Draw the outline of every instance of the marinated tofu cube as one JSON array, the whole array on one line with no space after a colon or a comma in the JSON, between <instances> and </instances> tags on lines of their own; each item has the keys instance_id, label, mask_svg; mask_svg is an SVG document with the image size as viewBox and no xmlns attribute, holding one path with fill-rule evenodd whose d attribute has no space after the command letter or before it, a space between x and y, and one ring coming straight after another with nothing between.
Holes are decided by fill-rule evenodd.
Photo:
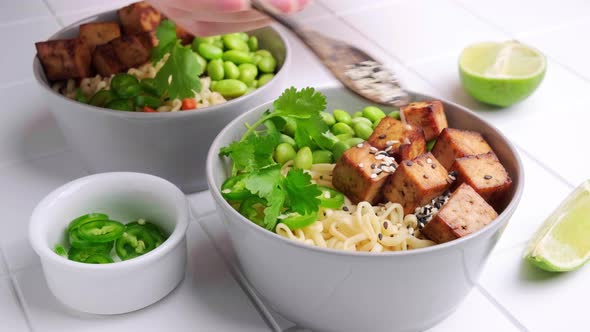
<instances>
[{"instance_id":1,"label":"marinated tofu cube","mask_svg":"<svg viewBox=\"0 0 590 332\"><path fill-rule=\"evenodd\" d=\"M384 117L379 123L367 141L373 146L382 151L386 151L391 155L395 157L398 162L405 160L412 159L424 153L425 151L426 143L422 129L402 122L391 117Z\"/></svg>"},{"instance_id":2,"label":"marinated tofu cube","mask_svg":"<svg viewBox=\"0 0 590 332\"><path fill-rule=\"evenodd\" d=\"M445 168L449 169L457 158L473 155L484 154L492 151L492 149L480 133L472 131L449 128L444 128L437 139L432 151L433 154Z\"/></svg>"},{"instance_id":3,"label":"marinated tofu cube","mask_svg":"<svg viewBox=\"0 0 590 332\"><path fill-rule=\"evenodd\" d=\"M406 160L400 163L398 168L388 180L383 188L383 194L386 201L399 203L403 206L405 214L414 213L416 208L424 205L428 203L434 198L444 193L450 186L451 181L446 170L429 151L412 160Z\"/></svg>"},{"instance_id":4,"label":"marinated tofu cube","mask_svg":"<svg viewBox=\"0 0 590 332\"><path fill-rule=\"evenodd\" d=\"M157 45L157 41L153 32L146 32L133 35L124 35L111 41L114 50L119 60L127 69L141 65L149 61L152 48Z\"/></svg>"},{"instance_id":5,"label":"marinated tofu cube","mask_svg":"<svg viewBox=\"0 0 590 332\"><path fill-rule=\"evenodd\" d=\"M453 192L447 202L432 219L420 232L433 241L439 243L444 243L474 233L490 223L499 215L496 212L470 185L463 183Z\"/></svg>"},{"instance_id":6,"label":"marinated tofu cube","mask_svg":"<svg viewBox=\"0 0 590 332\"><path fill-rule=\"evenodd\" d=\"M455 175L457 180L455 181L454 186L458 186L462 183L467 183L484 199L499 212L508 202L510 190L512 186L512 180L504 167L493 152L487 153L474 156L469 156L456 159L451 168Z\"/></svg>"},{"instance_id":7,"label":"marinated tofu cube","mask_svg":"<svg viewBox=\"0 0 590 332\"><path fill-rule=\"evenodd\" d=\"M121 33L119 25L117 22L97 22L93 23L89 23L83 24L79 26L79 33L80 39L84 41L88 46L92 53L96 46L105 44L116 38L120 37Z\"/></svg>"},{"instance_id":8,"label":"marinated tofu cube","mask_svg":"<svg viewBox=\"0 0 590 332\"><path fill-rule=\"evenodd\" d=\"M191 43L194 38L194 36L184 29L178 25L176 25L176 32L177 38L181 40L181 44L184 45L186 45L191 44Z\"/></svg>"},{"instance_id":9,"label":"marinated tofu cube","mask_svg":"<svg viewBox=\"0 0 590 332\"><path fill-rule=\"evenodd\" d=\"M135 34L155 30L162 18L161 13L144 1L140 1L129 5L118 10L118 15L123 27L125 34Z\"/></svg>"},{"instance_id":10,"label":"marinated tofu cube","mask_svg":"<svg viewBox=\"0 0 590 332\"><path fill-rule=\"evenodd\" d=\"M90 51L87 45L81 39L53 40L35 43L37 54L45 70L47 78L52 81L57 80L62 80L80 78L92 76L91 61L92 60Z\"/></svg>"},{"instance_id":11,"label":"marinated tofu cube","mask_svg":"<svg viewBox=\"0 0 590 332\"><path fill-rule=\"evenodd\" d=\"M444 112L443 104L439 101L433 101L416 102L408 104L408 105L400 108L401 112L406 123L423 129L425 138L428 141L437 137L443 129L448 127L446 116Z\"/></svg>"},{"instance_id":12,"label":"marinated tofu cube","mask_svg":"<svg viewBox=\"0 0 590 332\"><path fill-rule=\"evenodd\" d=\"M122 64L114 50L114 49L111 43L106 44L97 46L93 54L92 63L98 74L104 77L108 77L115 74L120 73L125 71L126 69L125 65Z\"/></svg>"},{"instance_id":13,"label":"marinated tofu cube","mask_svg":"<svg viewBox=\"0 0 590 332\"><path fill-rule=\"evenodd\" d=\"M370 202L372 204L378 203L381 199L381 189L389 175L395 171L397 164L394 159L385 153L377 154L377 149L365 142L346 150L337 162L333 172L332 182L335 188L342 192L355 204L364 201Z\"/></svg>"}]
</instances>

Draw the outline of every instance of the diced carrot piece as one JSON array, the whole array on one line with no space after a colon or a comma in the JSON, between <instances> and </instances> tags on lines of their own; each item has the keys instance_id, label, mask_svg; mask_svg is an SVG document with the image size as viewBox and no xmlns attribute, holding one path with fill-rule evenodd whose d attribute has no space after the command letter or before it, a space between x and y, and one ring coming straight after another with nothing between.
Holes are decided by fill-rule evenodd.
<instances>
[{"instance_id":1,"label":"diced carrot piece","mask_svg":"<svg viewBox=\"0 0 590 332\"><path fill-rule=\"evenodd\" d=\"M182 105L181 109L184 110L196 109L197 107L195 99L190 98L186 98L182 100Z\"/></svg>"},{"instance_id":2,"label":"diced carrot piece","mask_svg":"<svg viewBox=\"0 0 590 332\"><path fill-rule=\"evenodd\" d=\"M143 112L157 112L156 110L147 106L144 106L143 108Z\"/></svg>"}]
</instances>

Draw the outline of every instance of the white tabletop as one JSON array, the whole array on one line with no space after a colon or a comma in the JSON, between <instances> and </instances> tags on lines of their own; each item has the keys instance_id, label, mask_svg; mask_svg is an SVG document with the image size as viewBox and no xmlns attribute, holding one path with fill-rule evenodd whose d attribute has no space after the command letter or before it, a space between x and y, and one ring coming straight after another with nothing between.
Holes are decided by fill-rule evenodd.
<instances>
[{"instance_id":1,"label":"white tabletop","mask_svg":"<svg viewBox=\"0 0 590 332\"><path fill-rule=\"evenodd\" d=\"M492 254L480 279L457 311L430 331L589 331L588 299L590 295L590 266L568 274L548 274L530 267L522 261L523 246L543 220L574 187L590 176L590 153L581 138L587 136L590 119L590 99L585 98L590 91L590 48L587 39L590 34L590 1L578 0L377 0L318 0L295 18L300 22L333 36L356 44L394 68L408 88L447 99L471 108L496 126L517 145L525 167L526 185L521 203ZM267 307L243 279L234 264L233 254L207 191L188 196L194 211L189 233L189 267L184 282L165 299L147 308L130 314L107 317L84 315L67 310L52 297L45 283L40 265L26 238L29 214L37 202L51 190L70 180L86 175L78 159L67 147L32 78L31 65L34 53L34 42L45 39L61 27L91 14L125 4L128 0L22 0L0 2L0 98L3 102L0 125L0 210L2 214L0 237L0 331L294 331L299 329ZM457 56L463 47L475 41L517 39L536 46L549 57L547 74L540 88L527 100L509 108L494 110L471 99L460 87L457 71ZM331 76L299 41L290 37L294 52L290 84L300 87L337 84Z\"/></svg>"}]
</instances>

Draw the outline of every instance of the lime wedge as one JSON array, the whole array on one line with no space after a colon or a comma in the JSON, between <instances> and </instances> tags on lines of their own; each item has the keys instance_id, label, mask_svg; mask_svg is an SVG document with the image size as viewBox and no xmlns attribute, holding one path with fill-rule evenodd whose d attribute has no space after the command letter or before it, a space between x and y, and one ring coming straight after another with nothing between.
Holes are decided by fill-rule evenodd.
<instances>
[{"instance_id":1,"label":"lime wedge","mask_svg":"<svg viewBox=\"0 0 590 332\"><path fill-rule=\"evenodd\" d=\"M480 43L469 46L462 51L459 61L459 69L461 81L465 90L475 99L485 103L503 107L511 105L524 99L534 92L543 79L546 69L546 61L544 55L535 49L515 41L508 41L503 43L491 42Z\"/></svg>"},{"instance_id":2,"label":"lime wedge","mask_svg":"<svg viewBox=\"0 0 590 332\"><path fill-rule=\"evenodd\" d=\"M590 259L590 179L573 191L547 219L544 224L537 232L530 242L525 252L525 258L532 263L542 269L549 271L570 271L579 268Z\"/></svg>"}]
</instances>

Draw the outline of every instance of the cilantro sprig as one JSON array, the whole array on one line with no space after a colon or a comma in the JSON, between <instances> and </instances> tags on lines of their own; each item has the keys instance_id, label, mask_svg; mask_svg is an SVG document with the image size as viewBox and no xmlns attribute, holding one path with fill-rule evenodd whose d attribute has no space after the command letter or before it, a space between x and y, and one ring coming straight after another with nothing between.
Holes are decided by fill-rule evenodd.
<instances>
[{"instance_id":1,"label":"cilantro sprig","mask_svg":"<svg viewBox=\"0 0 590 332\"><path fill-rule=\"evenodd\" d=\"M299 91L292 87L284 91L282 95L273 103L274 110L263 113L260 119L250 126L240 140L234 142L220 150L220 156L229 156L233 162L233 176L245 174L244 185L250 193L263 199L267 202L264 212L264 227L270 230L274 230L281 214L294 212L304 216L319 211L320 200L316 198L322 194L317 185L311 182L311 176L300 169L292 169L283 177L280 172L282 166L273 161L273 153L280 140L280 128L285 125L287 119L296 122L297 128L295 135L296 143L300 148L306 146L330 149L333 143L332 137L326 124L322 120L319 113L326 108L326 97L312 88L305 88Z\"/></svg>"},{"instance_id":2,"label":"cilantro sprig","mask_svg":"<svg viewBox=\"0 0 590 332\"><path fill-rule=\"evenodd\" d=\"M168 59L156 75L155 80L155 85L160 95L173 99L180 98L190 98L194 97L195 91L199 93L201 87L199 76L203 71L193 51L189 48L182 46L181 41L177 38L175 24L169 20L165 20L160 23L156 30L156 36L158 40L158 45L152 49L151 59L153 63L160 61L167 54L169 54Z\"/></svg>"}]
</instances>

